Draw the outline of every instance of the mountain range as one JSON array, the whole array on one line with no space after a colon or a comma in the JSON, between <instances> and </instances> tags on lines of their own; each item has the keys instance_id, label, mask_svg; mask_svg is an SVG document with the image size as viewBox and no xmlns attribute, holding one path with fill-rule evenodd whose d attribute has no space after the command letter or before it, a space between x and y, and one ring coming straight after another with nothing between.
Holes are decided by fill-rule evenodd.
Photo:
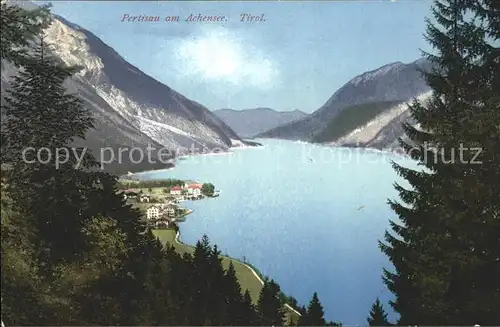
<instances>
[{"instance_id":1,"label":"mountain range","mask_svg":"<svg viewBox=\"0 0 500 327\"><path fill-rule=\"evenodd\" d=\"M66 85L69 92L77 93L84 101L85 106L91 110L96 119L95 129L88 132L85 140L79 140L76 144L88 147L100 159L100 153L102 148L113 148L116 154L119 148L130 150L135 147L145 149L150 145L156 149L167 148L172 157L181 154L207 152L215 150L226 151L233 147L246 144L232 129L204 106L185 97L171 88L149 76L123 59L120 55L91 32L66 20L55 14L53 22L46 32L45 41L49 43L52 54L59 60L69 65L77 65L82 68L74 77L67 81ZM151 163L143 161L136 163L125 150L122 159L106 166L108 170L118 174L135 171L168 167L172 164L158 162L156 154L153 150ZM1 87L2 95L8 89L11 77L18 72L9 62L1 61Z\"/></svg>"},{"instance_id":2,"label":"mountain range","mask_svg":"<svg viewBox=\"0 0 500 327\"><path fill-rule=\"evenodd\" d=\"M240 136L246 138L251 138L261 133L276 127L298 120L309 115L299 110L287 111L278 111L268 108L257 108L253 109L238 110L224 109L215 110L214 113Z\"/></svg>"},{"instance_id":3,"label":"mountain range","mask_svg":"<svg viewBox=\"0 0 500 327\"><path fill-rule=\"evenodd\" d=\"M323 143L334 143L337 139L366 124L394 106L401 106L406 109L407 107L404 103L431 90L420 72L432 69L430 63L424 59L420 59L411 63L405 64L401 62L397 62L385 65L375 70L367 72L353 78L334 93L323 106L311 114L299 120L280 126L257 135L262 138L275 138ZM386 132L387 140L382 138L376 143L378 147L385 146L394 142L389 136L399 134ZM369 146L368 142L363 146Z\"/></svg>"},{"instance_id":4,"label":"mountain range","mask_svg":"<svg viewBox=\"0 0 500 327\"><path fill-rule=\"evenodd\" d=\"M410 121L407 104L415 97L428 98L430 89L420 72L431 69L430 63L423 58L410 63L395 62L354 77L339 89L315 112L308 114L298 110L281 112L268 108L242 110L222 109L212 112L202 105L185 97L168 86L147 75L129 63L94 34L54 14L54 21L46 32L46 40L50 45L52 54L59 60L69 65L78 65L82 69L66 83L68 91L79 95L96 119L95 129L88 131L85 140L78 140L76 145L89 147L100 160L100 149L111 148L117 153L119 149L126 149L122 158L106 166L107 170L119 174L136 171L165 168L173 165L168 162L133 162L126 151L135 148L145 149L149 145L157 149L164 148L170 150L171 156L220 150L227 151L232 147L256 144L240 138L276 138L305 141L340 146L358 146L378 148L394 148L398 137L402 135L401 122ZM1 63L1 94L9 88L11 78L18 70L3 59ZM156 153L152 152L152 160L157 161Z\"/></svg>"}]
</instances>

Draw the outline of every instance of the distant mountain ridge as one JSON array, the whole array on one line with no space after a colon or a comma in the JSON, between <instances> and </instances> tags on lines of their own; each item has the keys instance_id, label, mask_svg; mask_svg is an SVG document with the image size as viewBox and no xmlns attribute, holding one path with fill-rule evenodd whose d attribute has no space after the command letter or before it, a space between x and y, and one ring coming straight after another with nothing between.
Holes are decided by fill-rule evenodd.
<instances>
[{"instance_id":1,"label":"distant mountain ridge","mask_svg":"<svg viewBox=\"0 0 500 327\"><path fill-rule=\"evenodd\" d=\"M431 66L427 60L421 59L405 64L401 62L392 63L362 74L353 78L333 94L323 106L308 116L297 121L289 123L259 134L258 137L308 141L314 142L324 131L328 125L339 113L345 109L365 104L373 103L394 102L394 103L407 101L430 90L420 71L421 70L428 71Z\"/></svg>"},{"instance_id":2,"label":"distant mountain ridge","mask_svg":"<svg viewBox=\"0 0 500 327\"><path fill-rule=\"evenodd\" d=\"M251 138L258 134L281 125L295 121L296 121L309 115L299 110L287 111L278 111L268 108L256 108L254 109L235 110L231 109L219 109L212 112L216 115L236 132L239 136L246 138Z\"/></svg>"},{"instance_id":3,"label":"distant mountain ridge","mask_svg":"<svg viewBox=\"0 0 500 327\"><path fill-rule=\"evenodd\" d=\"M158 149L163 148L170 149L171 153L208 152L214 149L225 151L232 147L246 144L234 131L204 106L187 98L160 82L147 75L121 57L118 53L89 31L54 14L54 21L46 32L46 42L50 43L52 53L63 62L69 65L78 65L83 69L67 82L68 91L79 94L96 119L96 129L88 132L85 140L79 140L77 144L89 147L98 158L102 148L128 148L137 147L145 150L149 144ZM127 155L121 163L115 162L106 168L115 173L163 168L170 164L145 162L133 163ZM1 79L2 95L9 87L11 77L17 74L17 69L7 62L2 60Z\"/></svg>"},{"instance_id":4,"label":"distant mountain ridge","mask_svg":"<svg viewBox=\"0 0 500 327\"><path fill-rule=\"evenodd\" d=\"M430 64L423 58L410 63L394 62L356 76L335 92L322 107L309 115L298 110L287 112L278 112L269 108L260 108L237 111L229 109L222 109L211 112L204 106L183 96L166 85L157 81L126 61L122 57L93 34L81 27L55 15L54 22L47 32L47 40L52 44L54 55L69 65L80 65L83 69L76 76L67 82L68 91L79 94L96 118L96 129L89 132L85 141L79 140L79 145L88 146L97 156L103 147L118 148L146 147L165 148L182 153L192 148L196 152L209 151L216 149L228 150L232 147L251 143L242 140L239 135L246 137L279 138L339 145L353 145L378 148L395 146L397 138L402 135L401 123L410 120L407 104L413 97L421 96L431 90L418 70L430 70ZM131 171L165 168L171 164L132 163L126 158L121 163L107 166L114 172L124 173ZM10 78L17 71L10 63L2 61L1 89L3 94L8 87ZM30 2L20 2L24 6Z\"/></svg>"}]
</instances>

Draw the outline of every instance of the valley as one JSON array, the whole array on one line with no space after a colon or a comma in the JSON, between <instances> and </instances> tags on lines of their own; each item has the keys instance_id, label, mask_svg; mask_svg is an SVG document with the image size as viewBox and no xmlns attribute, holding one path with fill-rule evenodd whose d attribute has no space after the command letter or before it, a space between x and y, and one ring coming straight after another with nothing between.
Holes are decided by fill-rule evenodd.
<instances>
[{"instance_id":1,"label":"valley","mask_svg":"<svg viewBox=\"0 0 500 327\"><path fill-rule=\"evenodd\" d=\"M16 0L1 0L2 225L2 326L333 326L486 326L500 323L499 237L500 171L497 152L500 138L498 36L500 11L491 0L419 2L325 3L301 2L119 2L85 1L47 5Z\"/></svg>"}]
</instances>

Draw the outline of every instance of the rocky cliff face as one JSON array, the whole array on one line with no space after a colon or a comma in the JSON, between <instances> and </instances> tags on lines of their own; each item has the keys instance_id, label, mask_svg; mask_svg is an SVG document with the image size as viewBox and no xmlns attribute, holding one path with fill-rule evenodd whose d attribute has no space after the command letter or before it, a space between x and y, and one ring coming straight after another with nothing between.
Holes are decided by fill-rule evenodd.
<instances>
[{"instance_id":1,"label":"rocky cliff face","mask_svg":"<svg viewBox=\"0 0 500 327\"><path fill-rule=\"evenodd\" d=\"M404 133L402 123L409 123L415 126L415 123L411 117L408 107L411 101L400 104L388 109L368 122L330 144L336 146L353 146L373 148L384 150L393 151L399 149L398 137L404 137ZM430 90L415 98L424 103L428 100L432 93Z\"/></svg>"},{"instance_id":2,"label":"rocky cliff face","mask_svg":"<svg viewBox=\"0 0 500 327\"><path fill-rule=\"evenodd\" d=\"M215 115L202 105L186 98L171 88L147 75L126 61L117 53L92 33L56 15L52 24L47 31L46 41L50 44L54 55L68 65L79 65L82 69L67 83L68 91L78 93L96 118L96 129L88 132L87 140L78 142L89 147L99 157L99 149L106 147L139 147L144 149L150 144L156 148L167 148L172 153L207 152L214 150L227 150L231 147L244 144L238 135ZM164 167L166 164L154 164L143 162L133 165L129 160L113 168L113 171L141 170ZM16 74L16 69L6 62L2 62L1 88L3 93L8 88L10 76Z\"/></svg>"}]
</instances>

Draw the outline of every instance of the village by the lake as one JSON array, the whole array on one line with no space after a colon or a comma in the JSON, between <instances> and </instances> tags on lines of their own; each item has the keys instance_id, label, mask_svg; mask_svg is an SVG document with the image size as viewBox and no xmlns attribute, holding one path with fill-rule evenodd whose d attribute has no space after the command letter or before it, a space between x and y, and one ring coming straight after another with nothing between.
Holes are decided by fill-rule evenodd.
<instances>
[{"instance_id":1,"label":"village by the lake","mask_svg":"<svg viewBox=\"0 0 500 327\"><path fill-rule=\"evenodd\" d=\"M220 191L216 190L214 185L210 183L202 183L195 181L186 181L170 179L161 180L139 181L131 179L122 179L120 182L120 191L127 202L141 211L144 220L149 228L154 229L177 229L176 224L185 220L186 216L193 212L190 210L181 206L182 202L187 201L196 201L219 196Z\"/></svg>"}]
</instances>

